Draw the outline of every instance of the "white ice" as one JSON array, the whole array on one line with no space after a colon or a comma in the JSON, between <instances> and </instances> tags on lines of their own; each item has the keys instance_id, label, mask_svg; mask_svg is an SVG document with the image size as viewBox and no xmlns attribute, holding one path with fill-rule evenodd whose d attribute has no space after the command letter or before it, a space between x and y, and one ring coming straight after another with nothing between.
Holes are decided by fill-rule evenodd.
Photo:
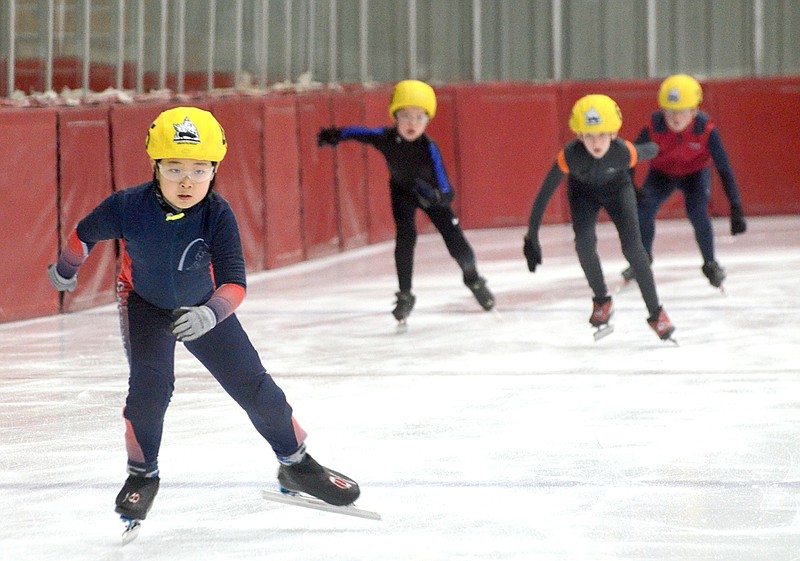
<instances>
[{"instance_id":1,"label":"white ice","mask_svg":"<svg viewBox=\"0 0 800 561\"><path fill-rule=\"evenodd\" d=\"M419 237L414 280L417 303L405 335L396 335L390 311L396 286L391 242L278 270L250 275L248 295L238 314L269 371L287 393L316 459L359 480L363 494L356 505L382 513L382 523L265 502L258 491L275 487L276 460L243 413L183 347L178 349L176 394L168 412L161 455L162 490L136 541L123 547L112 501L126 476L121 410L128 384L115 307L0 325L0 553L1 561L79 560L462 561L466 560L585 561L787 561L800 559L800 304L800 217L750 218L747 234L731 238L726 220L715 221L718 260L728 269L727 296L710 286L700 271L701 259L688 221L659 221L654 266L660 296L677 329L678 346L661 342L647 326L645 306L635 285L616 295L615 333L595 344L589 324L590 293L575 256L569 225L547 226L542 230L543 266L530 275L522 256L522 228L468 231L482 273L497 296L499 314L483 312L472 298L438 234ZM624 263L614 228L606 222L599 229L601 255L611 290L618 286Z\"/></svg>"}]
</instances>

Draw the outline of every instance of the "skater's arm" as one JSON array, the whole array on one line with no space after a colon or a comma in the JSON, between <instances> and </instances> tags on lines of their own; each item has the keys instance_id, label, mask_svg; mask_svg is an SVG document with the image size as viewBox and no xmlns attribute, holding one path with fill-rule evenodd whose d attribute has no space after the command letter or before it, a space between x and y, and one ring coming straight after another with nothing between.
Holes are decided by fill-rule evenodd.
<instances>
[{"instance_id":1,"label":"skater's arm","mask_svg":"<svg viewBox=\"0 0 800 561\"><path fill-rule=\"evenodd\" d=\"M636 152L631 154L632 158L632 163L631 167L633 167L640 161L649 161L656 157L659 150L658 145L654 142L648 141L641 143L632 143L632 149Z\"/></svg>"},{"instance_id":2,"label":"skater's arm","mask_svg":"<svg viewBox=\"0 0 800 561\"><path fill-rule=\"evenodd\" d=\"M709 134L708 141L708 147L715 165L719 174L725 192L731 206L741 206L741 202L738 188L735 179L733 171L729 161L727 153L722 143L721 137L717 129L713 128Z\"/></svg>"},{"instance_id":3,"label":"skater's arm","mask_svg":"<svg viewBox=\"0 0 800 561\"><path fill-rule=\"evenodd\" d=\"M559 162L555 162L545 178L533 204L529 220L528 236L533 239L538 238L538 230L541 224L547 206L557 188L561 182L565 174L561 168Z\"/></svg>"},{"instance_id":4,"label":"skater's arm","mask_svg":"<svg viewBox=\"0 0 800 561\"><path fill-rule=\"evenodd\" d=\"M341 128L331 127L321 129L317 136L318 145L323 146L327 145L336 146L340 141L353 140L367 144L374 145L378 144L385 136L386 127L369 128L358 126L349 126Z\"/></svg>"}]
</instances>

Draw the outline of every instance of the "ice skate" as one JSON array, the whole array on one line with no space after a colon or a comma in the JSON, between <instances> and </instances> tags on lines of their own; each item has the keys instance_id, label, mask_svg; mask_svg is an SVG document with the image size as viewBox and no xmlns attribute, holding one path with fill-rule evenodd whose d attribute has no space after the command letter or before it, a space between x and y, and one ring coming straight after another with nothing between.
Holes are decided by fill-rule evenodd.
<instances>
[{"instance_id":1,"label":"ice skate","mask_svg":"<svg viewBox=\"0 0 800 561\"><path fill-rule=\"evenodd\" d=\"M648 325L653 329L662 341L670 341L677 344L676 340L672 338L675 328L663 308L664 307L659 307L657 313L650 317L647 321Z\"/></svg>"},{"instance_id":2,"label":"ice skate","mask_svg":"<svg viewBox=\"0 0 800 561\"><path fill-rule=\"evenodd\" d=\"M703 273L708 279L711 285L719 289L724 293L725 291L722 284L726 277L725 271L715 260L705 262L701 269Z\"/></svg>"},{"instance_id":3,"label":"ice skate","mask_svg":"<svg viewBox=\"0 0 800 561\"><path fill-rule=\"evenodd\" d=\"M484 310L489 311L493 309L495 304L495 300L493 295L486 285L486 279L479 277L471 282L465 283L472 292L478 302Z\"/></svg>"},{"instance_id":4,"label":"ice skate","mask_svg":"<svg viewBox=\"0 0 800 561\"><path fill-rule=\"evenodd\" d=\"M116 510L125 525L121 541L125 544L136 538L140 529L141 521L145 519L153 503L159 488L160 481L159 477L145 477L130 475L116 498Z\"/></svg>"},{"instance_id":5,"label":"ice skate","mask_svg":"<svg viewBox=\"0 0 800 561\"><path fill-rule=\"evenodd\" d=\"M613 301L609 295L604 298L593 298L593 310L589 320L590 324L597 329L593 334L595 342L613 333L614 328L609 322L614 312Z\"/></svg>"},{"instance_id":6,"label":"ice skate","mask_svg":"<svg viewBox=\"0 0 800 561\"><path fill-rule=\"evenodd\" d=\"M358 484L346 476L322 466L306 453L301 461L290 465L281 465L278 472L278 480L282 492L289 495L294 495L300 493L320 499L326 503L336 506L343 506L352 504L358 497L360 493Z\"/></svg>"},{"instance_id":7,"label":"ice skate","mask_svg":"<svg viewBox=\"0 0 800 561\"><path fill-rule=\"evenodd\" d=\"M406 319L410 314L415 304L416 298L409 290L402 290L394 294L397 298L395 307L392 313L395 318L398 322L397 329L397 333L403 333L407 331L407 324Z\"/></svg>"}]
</instances>

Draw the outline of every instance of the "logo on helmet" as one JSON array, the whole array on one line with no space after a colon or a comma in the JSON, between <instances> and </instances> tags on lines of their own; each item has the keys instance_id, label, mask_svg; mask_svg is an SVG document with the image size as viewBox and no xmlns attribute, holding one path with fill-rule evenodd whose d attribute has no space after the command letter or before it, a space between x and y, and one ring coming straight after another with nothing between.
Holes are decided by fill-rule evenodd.
<instances>
[{"instance_id":1,"label":"logo on helmet","mask_svg":"<svg viewBox=\"0 0 800 561\"><path fill-rule=\"evenodd\" d=\"M602 120L600 114L594 107L590 107L590 109L584 113L585 118L585 122L587 126L596 126L602 124Z\"/></svg>"},{"instance_id":2,"label":"logo on helmet","mask_svg":"<svg viewBox=\"0 0 800 561\"><path fill-rule=\"evenodd\" d=\"M194 123L191 122L188 117L185 117L183 122L178 124L173 125L176 131L173 140L174 143L179 144L200 144L200 140L198 130Z\"/></svg>"},{"instance_id":3,"label":"logo on helmet","mask_svg":"<svg viewBox=\"0 0 800 561\"><path fill-rule=\"evenodd\" d=\"M667 96L667 101L670 103L679 103L681 100L680 92L677 86L668 91Z\"/></svg>"}]
</instances>

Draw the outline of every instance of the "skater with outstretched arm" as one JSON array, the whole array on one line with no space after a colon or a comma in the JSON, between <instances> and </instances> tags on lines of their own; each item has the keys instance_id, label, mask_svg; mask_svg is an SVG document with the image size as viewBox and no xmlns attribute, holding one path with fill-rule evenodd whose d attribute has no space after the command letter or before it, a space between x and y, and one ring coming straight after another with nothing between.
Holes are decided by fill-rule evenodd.
<instances>
[{"instance_id":1,"label":"skater with outstretched arm","mask_svg":"<svg viewBox=\"0 0 800 561\"><path fill-rule=\"evenodd\" d=\"M568 124L577 137L563 147L546 177L532 206L527 234L524 239L524 253L531 273L542 263L542 253L537 234L547 205L563 178L567 176L567 193L572 219L576 250L580 263L593 294L593 310L589 320L591 325L597 328L596 340L610 332L609 321L613 314L613 301L608 292L597 250L596 224L600 210L605 209L617 229L623 254L636 271L642 296L649 312L647 323L663 341L670 339L675 329L659 301L650 264L640 236L634 187L629 172L639 160L649 160L657 154L657 147L652 143L635 145L616 136L622 124L622 114L617 104L609 96L595 94L582 97L574 104Z\"/></svg>"},{"instance_id":2,"label":"skater with outstretched arm","mask_svg":"<svg viewBox=\"0 0 800 561\"><path fill-rule=\"evenodd\" d=\"M174 354L176 343L181 341L243 409L279 459L278 481L285 490L306 493L333 505L350 505L359 495L359 487L353 480L319 465L305 450L306 433L295 420L284 394L265 369L234 312L246 296L245 266L237 221L229 204L214 190L217 172L228 148L223 129L211 113L192 107L178 107L161 113L152 124L145 139L154 177L147 183L115 192L84 217L70 234L58 260L48 268L48 277L57 290L71 292L77 287L78 270L98 242L114 239L122 240L121 270L117 281L117 299L123 341L129 364L129 389L124 409L128 478L116 499L116 509L131 530L146 518L161 483L158 459L165 413L174 389Z\"/></svg>"},{"instance_id":3,"label":"skater with outstretched arm","mask_svg":"<svg viewBox=\"0 0 800 561\"><path fill-rule=\"evenodd\" d=\"M412 291L412 272L417 233L415 219L417 208L425 212L442 236L448 250L462 271L464 284L471 290L480 305L487 311L495 307L494 297L486 285L486 280L479 275L473 250L466 239L451 205L454 195L437 144L424 132L436 111L436 97L432 86L417 80L405 80L398 83L394 89L388 111L395 126L371 128L356 126L323 128L318 135L318 144L335 146L342 141L353 140L371 145L382 153L386 160L390 175L390 189L392 212L396 228L395 262L399 286L394 316L402 325L413 309L416 299Z\"/></svg>"}]
</instances>

